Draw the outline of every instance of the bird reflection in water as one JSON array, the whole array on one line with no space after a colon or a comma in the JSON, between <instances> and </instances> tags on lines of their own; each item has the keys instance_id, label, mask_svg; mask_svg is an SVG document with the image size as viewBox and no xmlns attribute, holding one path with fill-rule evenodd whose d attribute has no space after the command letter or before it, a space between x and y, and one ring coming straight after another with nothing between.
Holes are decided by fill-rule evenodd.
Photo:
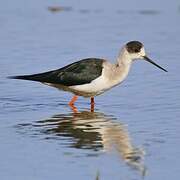
<instances>
[{"instance_id":1,"label":"bird reflection in water","mask_svg":"<svg viewBox=\"0 0 180 180\"><path fill-rule=\"evenodd\" d=\"M99 112L93 112L83 111L81 112L77 112L66 114L61 114L55 115L48 119L37 121L32 125L37 130L42 133L45 134L47 139L53 139L53 138L61 140L61 143L67 147L81 149L88 149L94 152L104 151L107 152L116 152L117 155L120 156L123 161L132 168L137 170L144 176L146 172L146 169L143 162L144 158L144 153L143 149L138 148L133 145L126 126L121 123L115 118L104 114Z\"/></svg>"}]
</instances>

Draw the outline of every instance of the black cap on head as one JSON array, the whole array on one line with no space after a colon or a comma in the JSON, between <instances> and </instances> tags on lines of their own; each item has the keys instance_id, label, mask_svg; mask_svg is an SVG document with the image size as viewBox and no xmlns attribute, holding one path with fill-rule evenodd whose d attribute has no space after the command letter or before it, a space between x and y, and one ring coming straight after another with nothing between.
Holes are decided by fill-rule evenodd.
<instances>
[{"instance_id":1,"label":"black cap on head","mask_svg":"<svg viewBox=\"0 0 180 180\"><path fill-rule=\"evenodd\" d=\"M128 52L131 53L136 53L140 52L140 51L143 46L143 44L141 42L137 41L131 41L127 43L126 46Z\"/></svg>"}]
</instances>

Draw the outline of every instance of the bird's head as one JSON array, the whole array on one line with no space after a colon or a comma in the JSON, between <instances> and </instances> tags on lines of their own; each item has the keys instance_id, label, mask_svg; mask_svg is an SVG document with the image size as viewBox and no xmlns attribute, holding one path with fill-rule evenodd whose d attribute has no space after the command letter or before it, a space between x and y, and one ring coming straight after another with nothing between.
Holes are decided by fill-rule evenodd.
<instances>
[{"instance_id":1,"label":"bird's head","mask_svg":"<svg viewBox=\"0 0 180 180\"><path fill-rule=\"evenodd\" d=\"M163 68L150 59L146 54L144 46L141 42L137 41L131 41L127 43L125 47L125 48L129 55L130 59L134 60L139 59L141 59L149 62L161 69L166 72L167 72L167 70Z\"/></svg>"}]
</instances>

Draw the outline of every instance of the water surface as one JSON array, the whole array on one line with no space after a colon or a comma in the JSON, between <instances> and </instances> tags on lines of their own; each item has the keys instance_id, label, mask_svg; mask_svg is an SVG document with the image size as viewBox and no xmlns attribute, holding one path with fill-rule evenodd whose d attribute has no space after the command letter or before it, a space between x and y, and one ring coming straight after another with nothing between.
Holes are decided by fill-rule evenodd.
<instances>
[{"instance_id":1,"label":"water surface","mask_svg":"<svg viewBox=\"0 0 180 180\"><path fill-rule=\"evenodd\" d=\"M158 1L130 1L122 2L115 0L111 2L97 1L60 1L37 1L33 0L26 2L21 0L13 1L0 1L0 10L1 14L0 21L1 25L0 34L0 118L0 175L3 180L24 180L67 179L90 180L95 179L97 175L101 180L118 179L140 179L144 178L149 180L160 179L178 179L180 175L180 140L179 130L180 124L179 120L180 114L180 95L179 72L180 43L179 2L175 0L170 2ZM168 74L143 61L135 62L127 79L124 83L101 96L97 97L95 112L91 113L89 109L89 99L80 98L76 105L79 113L73 113L67 104L72 95L37 83L5 79L11 75L35 73L58 68L77 60L88 57L97 57L106 58L113 62L116 58L120 48L124 43L131 40L138 40L144 43L149 56L156 62L168 70ZM48 7L61 7L59 11L53 12Z\"/></svg>"}]
</instances>

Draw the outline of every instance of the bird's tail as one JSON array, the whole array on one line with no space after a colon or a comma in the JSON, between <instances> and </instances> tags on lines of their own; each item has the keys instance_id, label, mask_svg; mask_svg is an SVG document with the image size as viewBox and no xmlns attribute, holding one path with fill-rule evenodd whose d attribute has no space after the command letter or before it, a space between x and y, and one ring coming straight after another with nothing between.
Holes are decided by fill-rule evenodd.
<instances>
[{"instance_id":1,"label":"bird's tail","mask_svg":"<svg viewBox=\"0 0 180 180\"><path fill-rule=\"evenodd\" d=\"M12 79L16 79L25 80L38 81L42 81L42 76L40 79L40 76L35 74L36 75L26 75L14 76L10 76L6 78Z\"/></svg>"},{"instance_id":2,"label":"bird's tail","mask_svg":"<svg viewBox=\"0 0 180 180\"><path fill-rule=\"evenodd\" d=\"M36 81L41 82L45 82L49 83L54 81L52 80L56 81L53 79L57 78L56 75L56 73L52 73L55 71L49 71L47 72L42 73L27 75L11 76L7 77L10 79L16 79L25 80Z\"/></svg>"}]
</instances>

